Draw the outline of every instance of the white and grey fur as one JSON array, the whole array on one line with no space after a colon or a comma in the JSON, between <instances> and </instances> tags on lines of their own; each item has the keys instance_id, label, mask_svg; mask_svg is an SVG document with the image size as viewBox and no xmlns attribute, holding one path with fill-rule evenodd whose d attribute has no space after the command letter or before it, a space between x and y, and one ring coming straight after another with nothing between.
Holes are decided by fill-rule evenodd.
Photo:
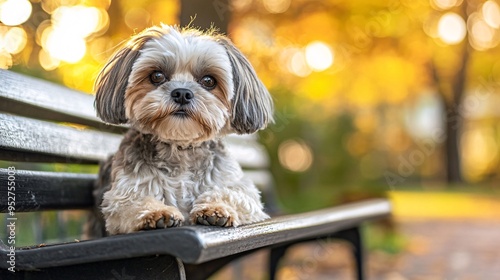
<instances>
[{"instance_id":1,"label":"white and grey fur","mask_svg":"<svg viewBox=\"0 0 500 280\"><path fill-rule=\"evenodd\" d=\"M185 224L200 224L220 226L236 226L264 220L269 216L264 212L259 192L252 182L244 178L241 168L224 147L223 137L230 133L252 133L267 126L272 120L272 100L269 93L257 76L252 66L239 50L226 37L210 32L204 33L196 30L165 26L150 28L135 36L109 60L97 78L95 106L99 117L108 123L117 124L128 123L130 127L123 140L118 151L101 169L96 200L102 199L101 207L108 234L121 234L147 229L170 227ZM193 93L182 96L182 103L173 92L179 89Z\"/></svg>"}]
</instances>

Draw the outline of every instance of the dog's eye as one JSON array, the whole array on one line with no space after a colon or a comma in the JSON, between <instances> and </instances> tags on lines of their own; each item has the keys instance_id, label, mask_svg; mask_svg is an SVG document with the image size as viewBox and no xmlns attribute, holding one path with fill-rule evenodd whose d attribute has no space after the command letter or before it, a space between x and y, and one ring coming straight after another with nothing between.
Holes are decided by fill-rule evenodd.
<instances>
[{"instance_id":1,"label":"dog's eye","mask_svg":"<svg viewBox=\"0 0 500 280\"><path fill-rule=\"evenodd\" d=\"M216 84L216 80L211 76L207 76L209 75L202 77L199 82L203 87L210 90L214 88L215 88Z\"/></svg>"},{"instance_id":2,"label":"dog's eye","mask_svg":"<svg viewBox=\"0 0 500 280\"><path fill-rule=\"evenodd\" d=\"M165 76L162 72L158 71L154 71L150 76L150 79L153 84L158 85L163 83L167 80Z\"/></svg>"}]
</instances>

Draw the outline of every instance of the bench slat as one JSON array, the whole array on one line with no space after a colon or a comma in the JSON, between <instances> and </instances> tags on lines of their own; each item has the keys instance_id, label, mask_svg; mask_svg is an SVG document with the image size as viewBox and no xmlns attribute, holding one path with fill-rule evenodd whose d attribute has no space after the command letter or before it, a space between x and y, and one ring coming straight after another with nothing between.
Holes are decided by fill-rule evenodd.
<instances>
[{"instance_id":1,"label":"bench slat","mask_svg":"<svg viewBox=\"0 0 500 280\"><path fill-rule=\"evenodd\" d=\"M96 163L105 159L118 148L121 138L119 135L88 130L81 130L52 123L15 116L0 113L0 159L5 160L17 160L21 159L27 161L63 162L68 163L72 162L83 163Z\"/></svg>"},{"instance_id":2,"label":"bench slat","mask_svg":"<svg viewBox=\"0 0 500 280\"><path fill-rule=\"evenodd\" d=\"M0 70L0 110L1 111L22 115L39 119L45 119L57 121L72 122L97 127L106 127L97 117L93 108L94 96L89 94L70 89L53 83L5 70Z\"/></svg>"},{"instance_id":3,"label":"bench slat","mask_svg":"<svg viewBox=\"0 0 500 280\"><path fill-rule=\"evenodd\" d=\"M9 170L0 168L0 182L4 182L0 187L0 212L4 213L8 213L8 197L15 197L15 212L25 212L46 210L75 209L89 208L93 206L93 198L92 194L93 184L98 175L92 174L83 174L33 171L17 170L9 181ZM9 189L8 181L14 182L15 190L12 190L13 195L8 195Z\"/></svg>"},{"instance_id":4,"label":"bench slat","mask_svg":"<svg viewBox=\"0 0 500 280\"><path fill-rule=\"evenodd\" d=\"M190 226L107 237L93 240L20 250L16 250L16 269L33 269L119 259L160 254L171 255L179 258L186 263L196 264L231 255L271 245L313 238L357 226L361 222L386 217L390 214L390 203L384 199L376 199L305 213L278 217L259 223L233 228L222 228L206 226ZM7 268L7 249L5 245L0 255L0 267Z\"/></svg>"}]
</instances>

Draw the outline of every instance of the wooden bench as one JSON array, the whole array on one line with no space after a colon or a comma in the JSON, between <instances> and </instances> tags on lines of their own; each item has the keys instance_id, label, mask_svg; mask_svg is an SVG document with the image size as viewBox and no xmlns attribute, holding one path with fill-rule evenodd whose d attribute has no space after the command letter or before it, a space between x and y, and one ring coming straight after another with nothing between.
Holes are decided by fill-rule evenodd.
<instances>
[{"instance_id":1,"label":"wooden bench","mask_svg":"<svg viewBox=\"0 0 500 280\"><path fill-rule=\"evenodd\" d=\"M386 217L390 214L390 203L383 199L374 199L306 213L276 217L260 223L233 228L221 228L205 226L189 226L55 244L46 244L23 248L10 248L8 241L11 236L3 237L0 243L0 279L205 279L231 261L259 249L266 248L271 250L269 263L270 279L274 279L278 263L288 247L301 242L325 238L340 238L353 243L358 279L363 279L363 251L359 227L365 221ZM64 87L0 69L0 159L6 163L0 170L0 209L8 224L17 222L18 213L50 210L83 209L93 210L94 204L92 190L96 175L28 170L19 170L15 164L32 163L60 163L97 164L117 149L124 127L104 125L95 115L93 108L93 96L68 89ZM273 206L272 177L268 170L268 159L264 149L257 142L255 136L229 137L230 149L251 178L261 187L267 205ZM15 190L8 187L11 181L15 182ZM24 233L15 231L14 239ZM8 271L15 264L15 273ZM15 205L11 202L15 196Z\"/></svg>"}]
</instances>

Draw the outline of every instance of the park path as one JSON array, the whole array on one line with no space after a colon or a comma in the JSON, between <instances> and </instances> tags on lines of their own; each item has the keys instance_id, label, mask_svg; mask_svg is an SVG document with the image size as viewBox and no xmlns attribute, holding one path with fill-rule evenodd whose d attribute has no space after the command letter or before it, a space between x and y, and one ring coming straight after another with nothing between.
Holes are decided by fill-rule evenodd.
<instances>
[{"instance_id":1,"label":"park path","mask_svg":"<svg viewBox=\"0 0 500 280\"><path fill-rule=\"evenodd\" d=\"M399 254L390 254L378 251L372 252L368 255L367 279L398 280L491 280L500 279L500 220L446 219L407 219L395 223L404 240L404 248ZM301 279L325 280L330 279L348 280L354 279L349 245L339 242L326 244L319 242L312 242L307 244L298 246L291 250L280 271L278 279L288 280ZM265 263L267 256L266 252L260 252L239 263L236 270L234 265L218 274L214 279L267 279Z\"/></svg>"},{"instance_id":2,"label":"park path","mask_svg":"<svg viewBox=\"0 0 500 280\"><path fill-rule=\"evenodd\" d=\"M407 239L404 251L396 256L391 256L387 258L392 268L377 269L377 267L383 267L383 263L376 263L381 261L376 255L370 258L371 277L368 279L422 279L457 280L468 279L493 280L500 279L500 220L469 220L448 220L436 219L434 220L406 221L398 224L401 232Z\"/></svg>"}]
</instances>

